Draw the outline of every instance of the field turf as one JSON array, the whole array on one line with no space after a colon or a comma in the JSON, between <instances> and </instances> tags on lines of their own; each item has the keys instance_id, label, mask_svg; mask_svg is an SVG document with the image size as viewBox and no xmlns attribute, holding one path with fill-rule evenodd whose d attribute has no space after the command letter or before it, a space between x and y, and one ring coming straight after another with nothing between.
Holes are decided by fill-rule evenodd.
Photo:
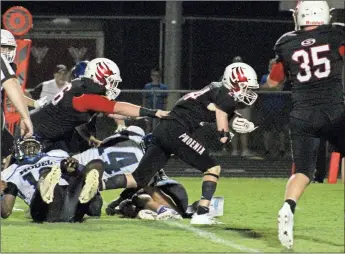
<instances>
[{"instance_id":1,"label":"field turf","mask_svg":"<svg viewBox=\"0 0 345 254\"><path fill-rule=\"evenodd\" d=\"M277 214L282 204L285 189L286 179L255 179L221 178L216 195L225 197L224 215L218 219L225 224L210 226L190 226L189 220L177 221L142 221L135 219L125 219L103 215L100 219L89 219L83 223L69 224L65 223L43 224L35 224L25 217L26 205L21 201L16 201L15 210L10 218L1 221L1 253L16 252L162 252L286 252L280 244L277 238ZM344 252L344 184L340 182L336 184L311 184L297 206L295 221L295 237L294 252ZM186 186L191 203L200 197L201 178L174 178ZM103 196L105 203L102 211L110 201L118 195L119 191L105 191Z\"/></svg>"}]
</instances>

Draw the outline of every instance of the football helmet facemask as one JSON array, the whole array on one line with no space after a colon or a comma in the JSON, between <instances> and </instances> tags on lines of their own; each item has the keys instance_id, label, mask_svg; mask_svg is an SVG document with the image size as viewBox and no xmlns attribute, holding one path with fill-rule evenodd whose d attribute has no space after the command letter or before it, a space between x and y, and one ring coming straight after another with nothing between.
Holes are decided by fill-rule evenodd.
<instances>
[{"instance_id":1,"label":"football helmet facemask","mask_svg":"<svg viewBox=\"0 0 345 254\"><path fill-rule=\"evenodd\" d=\"M14 149L15 153L14 157L18 160L32 160L38 156L42 154L42 148L43 150L42 144L41 144L36 136L32 136L29 138L25 139L21 138L16 141L15 140Z\"/></svg>"}]
</instances>

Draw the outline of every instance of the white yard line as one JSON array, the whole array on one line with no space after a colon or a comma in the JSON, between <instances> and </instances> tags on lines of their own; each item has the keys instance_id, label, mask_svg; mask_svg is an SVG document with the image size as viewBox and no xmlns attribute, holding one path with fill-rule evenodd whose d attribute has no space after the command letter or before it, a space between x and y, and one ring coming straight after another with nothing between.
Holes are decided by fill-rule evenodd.
<instances>
[{"instance_id":1,"label":"white yard line","mask_svg":"<svg viewBox=\"0 0 345 254\"><path fill-rule=\"evenodd\" d=\"M260 252L259 250L247 247L236 243L232 241L220 238L215 234L195 227L177 222L171 221L165 221L166 224L172 226L181 228L194 233L195 234L201 237L209 240L216 243L231 247L237 250L245 252L256 252L256 253Z\"/></svg>"}]
</instances>

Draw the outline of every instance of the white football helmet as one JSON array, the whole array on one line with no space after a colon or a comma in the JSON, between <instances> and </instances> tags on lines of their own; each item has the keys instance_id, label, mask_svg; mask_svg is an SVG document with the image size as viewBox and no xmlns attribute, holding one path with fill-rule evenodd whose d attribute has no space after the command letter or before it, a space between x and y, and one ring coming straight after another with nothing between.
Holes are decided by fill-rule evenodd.
<instances>
[{"instance_id":1,"label":"white football helmet","mask_svg":"<svg viewBox=\"0 0 345 254\"><path fill-rule=\"evenodd\" d=\"M113 100L120 94L121 90L117 88L117 87L122 80L120 75L120 71L117 65L112 61L106 58L96 58L88 63L85 70L84 77L92 79L96 83L100 85L105 87L107 97L111 100Z\"/></svg>"},{"instance_id":2,"label":"white football helmet","mask_svg":"<svg viewBox=\"0 0 345 254\"><path fill-rule=\"evenodd\" d=\"M328 5L327 1L300 1L297 5L295 10L290 10L293 12L293 16L295 24L295 30L300 30L301 26L323 25L331 23L330 22L331 17L330 13L330 9Z\"/></svg>"},{"instance_id":3,"label":"white football helmet","mask_svg":"<svg viewBox=\"0 0 345 254\"><path fill-rule=\"evenodd\" d=\"M7 59L9 63L12 63L14 60L16 53L17 44L15 39L12 33L7 30L3 29L1 29L1 55ZM6 49L2 46L7 46Z\"/></svg>"},{"instance_id":4,"label":"white football helmet","mask_svg":"<svg viewBox=\"0 0 345 254\"><path fill-rule=\"evenodd\" d=\"M254 89L258 89L259 85L257 81L257 76L255 70L247 64L238 62L230 65L226 67L223 77L222 82L224 86L230 90L230 93L235 99L240 101L247 105L251 105L255 102L258 97L256 93L251 90Z\"/></svg>"}]
</instances>

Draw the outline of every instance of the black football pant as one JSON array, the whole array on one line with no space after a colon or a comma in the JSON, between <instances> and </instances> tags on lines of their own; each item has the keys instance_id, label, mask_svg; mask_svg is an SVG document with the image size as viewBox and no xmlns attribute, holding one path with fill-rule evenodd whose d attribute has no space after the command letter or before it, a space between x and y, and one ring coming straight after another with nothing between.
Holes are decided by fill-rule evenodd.
<instances>
[{"instance_id":1,"label":"black football pant","mask_svg":"<svg viewBox=\"0 0 345 254\"><path fill-rule=\"evenodd\" d=\"M56 185L54 192L54 198L52 203L46 204L42 199L38 189L35 192L30 205L30 212L34 222L82 222L84 215L86 214L90 216L101 216L101 209L103 201L99 193L87 203L83 204L79 203L79 196L84 185L87 169L82 172L76 171L74 175L68 178L69 186L64 186ZM102 173L101 171L100 178Z\"/></svg>"},{"instance_id":2,"label":"black football pant","mask_svg":"<svg viewBox=\"0 0 345 254\"><path fill-rule=\"evenodd\" d=\"M292 146L293 160L296 166L296 173L302 173L309 177L312 181L316 165L318 151L321 138L327 140L335 147L335 151L340 152L344 157L345 153L345 110L332 111L320 110L301 110L297 111L292 111L290 115L291 134L290 132Z\"/></svg>"},{"instance_id":3,"label":"black football pant","mask_svg":"<svg viewBox=\"0 0 345 254\"><path fill-rule=\"evenodd\" d=\"M210 155L209 151L201 141L199 141L198 137L193 137L193 133L189 133L184 126L174 120L162 120L161 122L154 131L152 135L152 145L147 150L137 168L132 174L137 183L138 187L142 188L146 186L154 175L157 172L165 166L172 153L178 158L193 167L203 172L218 165L216 159Z\"/></svg>"}]
</instances>

